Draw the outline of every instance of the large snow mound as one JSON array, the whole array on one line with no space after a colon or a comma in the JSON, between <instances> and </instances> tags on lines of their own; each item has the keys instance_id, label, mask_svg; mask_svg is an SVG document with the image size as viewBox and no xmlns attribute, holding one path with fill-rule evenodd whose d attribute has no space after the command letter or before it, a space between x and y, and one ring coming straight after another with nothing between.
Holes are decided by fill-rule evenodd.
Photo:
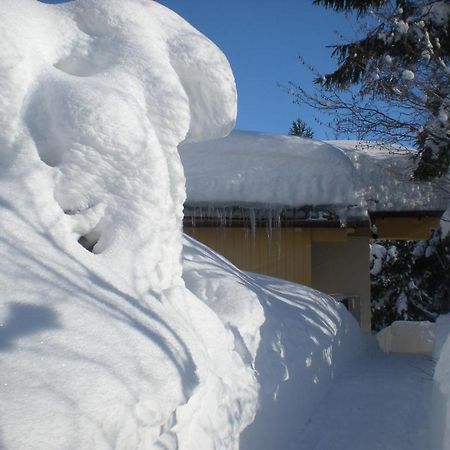
<instances>
[{"instance_id":1,"label":"large snow mound","mask_svg":"<svg viewBox=\"0 0 450 450\"><path fill-rule=\"evenodd\" d=\"M234 340L235 349L247 363L255 369L256 379L260 387L258 409L255 420L242 434L240 444L241 450L267 450L296 448L305 425L337 376L350 360L360 355L371 343L370 338L363 333L355 320L342 304L323 293L291 282L241 271L209 248L186 236L183 257L183 277L188 288L216 312Z\"/></svg>"},{"instance_id":2,"label":"large snow mound","mask_svg":"<svg viewBox=\"0 0 450 450\"><path fill-rule=\"evenodd\" d=\"M235 351L233 338L215 312L185 289L181 276L181 216L185 196L183 171L176 148L180 143L223 136L235 125L236 93L230 66L220 50L181 18L152 0L79 0L61 5L44 4L34 0L1 0L0 5L0 281L0 448L7 450L80 450L174 448L193 449L236 448L240 433L255 415L257 390L253 369Z\"/></svg>"},{"instance_id":3,"label":"large snow mound","mask_svg":"<svg viewBox=\"0 0 450 450\"><path fill-rule=\"evenodd\" d=\"M292 136L240 131L234 131L227 137L196 144L184 145L180 151L187 181L187 203L191 206L199 205L228 206L262 206L273 207L334 206L346 207L356 205L370 211L409 210L444 210L447 205L444 189L431 183L412 183L409 179L413 165L411 154L378 144L352 141L333 141L325 142Z\"/></svg>"}]
</instances>

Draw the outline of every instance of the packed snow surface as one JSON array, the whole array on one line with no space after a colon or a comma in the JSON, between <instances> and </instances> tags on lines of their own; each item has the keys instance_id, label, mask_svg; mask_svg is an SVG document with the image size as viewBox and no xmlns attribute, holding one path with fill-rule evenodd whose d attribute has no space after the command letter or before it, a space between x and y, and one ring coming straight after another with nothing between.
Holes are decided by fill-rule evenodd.
<instances>
[{"instance_id":1,"label":"packed snow surface","mask_svg":"<svg viewBox=\"0 0 450 450\"><path fill-rule=\"evenodd\" d=\"M338 376L330 390L302 431L302 436L295 448L297 450L438 450L430 445L430 421L433 363L431 359L422 355L386 354L379 351L373 351L347 365L346 369Z\"/></svg>"},{"instance_id":2,"label":"packed snow surface","mask_svg":"<svg viewBox=\"0 0 450 450\"><path fill-rule=\"evenodd\" d=\"M324 294L293 283L241 271L208 248L186 236L184 251L184 277L187 287L198 296L220 316L225 326L234 336L236 351L253 364L259 386L259 407L254 422L243 431L240 442L241 450L272 450L276 449L297 450L422 450L430 448L430 421L433 362L429 356L383 353L368 338L364 339L354 320L342 306ZM424 341L428 339L429 324L422 324ZM255 354L255 340L260 342Z\"/></svg>"},{"instance_id":3,"label":"packed snow surface","mask_svg":"<svg viewBox=\"0 0 450 450\"><path fill-rule=\"evenodd\" d=\"M337 141L323 142L294 136L278 135L252 132L234 131L227 137L206 142L184 145L180 151L187 181L187 204L192 205L257 205L294 207L332 205L344 207L358 205L370 211L383 210L420 210L445 209L447 204L442 191L430 183L413 183L408 180L413 166L410 154L373 143L350 141Z\"/></svg>"},{"instance_id":4,"label":"packed snow surface","mask_svg":"<svg viewBox=\"0 0 450 450\"><path fill-rule=\"evenodd\" d=\"M436 325L437 330L434 351L434 358L436 362L436 366L434 374L434 384L432 418L433 431L432 435L433 439L432 446L433 450L447 450L450 446L450 314L438 317Z\"/></svg>"},{"instance_id":5,"label":"packed snow surface","mask_svg":"<svg viewBox=\"0 0 450 450\"><path fill-rule=\"evenodd\" d=\"M47 5L34 0L1 0L0 5L0 284L0 449L5 450L147 450L151 449L212 450L297 448L302 429L340 371L366 347L360 328L342 305L322 293L295 284L243 272L195 241L186 238L183 267L181 221L185 196L183 171L177 149L180 144L225 136L233 126L236 112L236 91L229 63L218 48L181 18L152 0L78 0L61 5ZM334 163L336 172L354 178L354 169L348 157L321 143L317 154ZM348 186L336 186L336 200L349 201ZM311 190L311 195L325 189L318 185Z\"/></svg>"}]
</instances>

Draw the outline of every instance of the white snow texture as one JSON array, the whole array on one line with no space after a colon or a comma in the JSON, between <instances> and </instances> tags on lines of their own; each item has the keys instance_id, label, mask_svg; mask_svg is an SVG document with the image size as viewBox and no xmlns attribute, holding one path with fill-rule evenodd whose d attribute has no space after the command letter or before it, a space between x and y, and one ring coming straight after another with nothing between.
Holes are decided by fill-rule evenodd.
<instances>
[{"instance_id":1,"label":"white snow texture","mask_svg":"<svg viewBox=\"0 0 450 450\"><path fill-rule=\"evenodd\" d=\"M346 141L331 141L325 142L292 136L240 131L233 131L229 136L206 142L184 145L180 151L187 182L187 201L189 205L206 205L219 206L223 205L291 207L316 206L333 206L341 216L350 205L358 205L352 210L360 214L362 208L369 211L410 210L445 210L448 201L443 194L448 186L438 186L430 182L413 183L409 180L413 165L410 152L402 151L393 147L370 142Z\"/></svg>"},{"instance_id":2,"label":"white snow texture","mask_svg":"<svg viewBox=\"0 0 450 450\"><path fill-rule=\"evenodd\" d=\"M381 330L376 336L380 348L385 352L404 353L408 353L430 355L433 353L433 347L435 339L435 323L427 321L395 321L389 326Z\"/></svg>"},{"instance_id":3,"label":"white snow texture","mask_svg":"<svg viewBox=\"0 0 450 450\"><path fill-rule=\"evenodd\" d=\"M187 199L190 204L200 203L227 204L259 204L289 206L318 205L349 205L356 201L353 188L355 173L353 166L343 152L323 142L291 136L239 131L235 131L223 139L183 146L180 152L187 179Z\"/></svg>"},{"instance_id":4,"label":"white snow texture","mask_svg":"<svg viewBox=\"0 0 450 450\"><path fill-rule=\"evenodd\" d=\"M1 0L0 5L0 279L2 298L0 309L0 448L5 450L198 448L236 448L241 430L254 418L257 389L253 371L234 351L234 341L214 312L186 290L181 279L181 216L185 196L183 171L177 151L178 143L221 136L229 132L235 121L236 97L234 78L223 52L181 18L156 2L145 0L79 0L61 5L47 5L34 0Z\"/></svg>"},{"instance_id":5,"label":"white snow texture","mask_svg":"<svg viewBox=\"0 0 450 450\"><path fill-rule=\"evenodd\" d=\"M188 288L214 310L234 337L236 350L243 360L255 368L255 375L260 387L257 412L254 422L243 431L240 441L240 450L251 450L298 449L305 426L336 378L351 360L359 356L370 347L371 342L342 304L321 292L287 281L241 271L210 249L189 237L185 237L184 256L184 279Z\"/></svg>"},{"instance_id":6,"label":"white snow texture","mask_svg":"<svg viewBox=\"0 0 450 450\"><path fill-rule=\"evenodd\" d=\"M432 426L432 450L446 450L450 448L450 315L443 315L438 318L436 325L437 330L434 351L434 358L437 362L434 374L434 388L433 397L432 418L431 422Z\"/></svg>"},{"instance_id":7,"label":"white snow texture","mask_svg":"<svg viewBox=\"0 0 450 450\"><path fill-rule=\"evenodd\" d=\"M43 4L35 0L1 0L0 5L0 249L0 449L5 450L174 450L288 449L297 439L302 427L343 362L357 355L364 343L358 325L342 306L320 292L278 280L245 274L203 246L187 238L183 281L181 220L185 191L183 170L177 150L179 144L224 136L233 128L236 112L236 92L232 72L222 52L180 17L152 0L78 0L60 5Z\"/></svg>"}]
</instances>

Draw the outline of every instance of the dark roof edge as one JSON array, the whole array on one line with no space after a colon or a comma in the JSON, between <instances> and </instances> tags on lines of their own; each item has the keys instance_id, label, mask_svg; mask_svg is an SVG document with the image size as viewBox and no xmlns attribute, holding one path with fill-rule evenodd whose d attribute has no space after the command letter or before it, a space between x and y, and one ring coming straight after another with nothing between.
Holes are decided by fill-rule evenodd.
<instances>
[{"instance_id":1,"label":"dark roof edge","mask_svg":"<svg viewBox=\"0 0 450 450\"><path fill-rule=\"evenodd\" d=\"M401 218L412 217L416 218L431 217L440 217L444 214L444 210L402 210L398 211L369 211L369 215L372 220L379 218L384 218L382 217L389 218L396 217Z\"/></svg>"},{"instance_id":2,"label":"dark roof edge","mask_svg":"<svg viewBox=\"0 0 450 450\"><path fill-rule=\"evenodd\" d=\"M189 206L182 222L184 227L208 227L261 228L277 228L275 227L288 228L300 227L307 228L366 228L370 226L370 221L383 218L416 218L418 219L427 217L440 218L445 210L411 210L369 211L368 216L364 215L350 215L345 218L340 219L337 214L332 214L327 218L320 219L316 218L294 217L297 215L277 217L251 216L234 215L219 217L221 216L196 215L195 207ZM292 211L301 210L300 208L285 208L284 210ZM218 210L227 209L224 205L213 208ZM255 208L263 210L266 208Z\"/></svg>"},{"instance_id":3,"label":"dark roof edge","mask_svg":"<svg viewBox=\"0 0 450 450\"><path fill-rule=\"evenodd\" d=\"M183 220L183 227L203 227L244 228L268 228L266 227L275 228L279 227L284 228L293 228L297 227L308 228L367 228L371 225L368 219L349 219L345 221L329 220L317 220L313 219L297 220L283 220L277 225L275 221L263 220L265 219L256 220L253 225L249 220L238 218L229 219L225 222L215 218L199 218L185 217Z\"/></svg>"}]
</instances>

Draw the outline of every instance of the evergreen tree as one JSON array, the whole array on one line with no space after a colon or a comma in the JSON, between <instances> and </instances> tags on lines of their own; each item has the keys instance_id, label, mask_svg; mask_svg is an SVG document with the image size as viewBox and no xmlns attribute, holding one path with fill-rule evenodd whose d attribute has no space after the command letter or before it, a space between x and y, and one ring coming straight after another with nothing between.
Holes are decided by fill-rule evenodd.
<instances>
[{"instance_id":1,"label":"evergreen tree","mask_svg":"<svg viewBox=\"0 0 450 450\"><path fill-rule=\"evenodd\" d=\"M332 46L338 65L334 72L321 76L317 74L315 81L319 88L318 92L312 94L295 85L292 90L299 103L304 103L334 115L333 124L337 133L355 133L362 139L374 139L389 143L399 143L405 145L414 145L419 149L414 177L418 179L429 179L435 177L448 176L450 163L450 8L450 2L443 0L314 0L315 4L352 14L363 24L360 35L353 41Z\"/></svg>"},{"instance_id":2,"label":"evergreen tree","mask_svg":"<svg viewBox=\"0 0 450 450\"><path fill-rule=\"evenodd\" d=\"M299 119L298 119L294 121L293 121L289 131L290 136L291 135L308 138L312 139L314 135L313 131L303 120Z\"/></svg>"},{"instance_id":3,"label":"evergreen tree","mask_svg":"<svg viewBox=\"0 0 450 450\"><path fill-rule=\"evenodd\" d=\"M413 259L412 254L412 243L405 241L377 241L371 245L371 290L372 312L372 328L378 331L396 320L403 320L407 319L407 308L406 301Z\"/></svg>"},{"instance_id":4,"label":"evergreen tree","mask_svg":"<svg viewBox=\"0 0 450 450\"><path fill-rule=\"evenodd\" d=\"M371 286L372 308L372 326L374 330L378 331L396 320L427 320L434 321L438 315L450 312L450 235L443 240L439 231L434 231L428 240L416 242L412 241L376 241L371 247Z\"/></svg>"}]
</instances>

